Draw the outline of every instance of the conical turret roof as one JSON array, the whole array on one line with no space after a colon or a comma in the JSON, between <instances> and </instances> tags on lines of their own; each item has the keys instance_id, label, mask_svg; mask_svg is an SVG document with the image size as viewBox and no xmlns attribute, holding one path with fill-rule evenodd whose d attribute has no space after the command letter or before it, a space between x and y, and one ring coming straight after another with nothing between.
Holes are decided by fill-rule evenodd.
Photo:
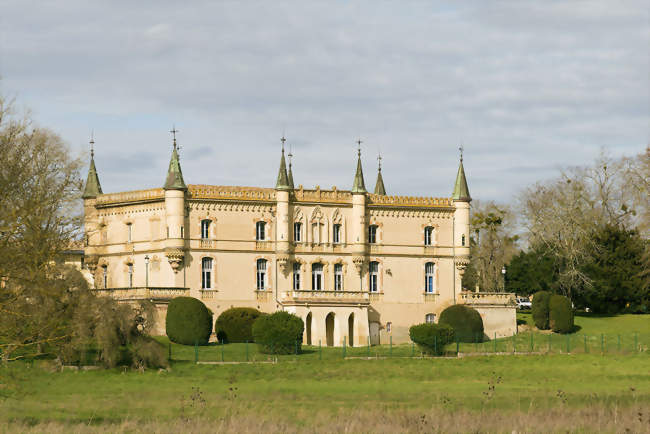
<instances>
[{"instance_id":1,"label":"conical turret roof","mask_svg":"<svg viewBox=\"0 0 650 434\"><path fill-rule=\"evenodd\" d=\"M100 183L96 169L94 159L94 152L95 151L91 150L91 158L90 163L89 170L82 198L84 199L95 198L102 193L102 191Z\"/></svg>"},{"instance_id":2,"label":"conical turret roof","mask_svg":"<svg viewBox=\"0 0 650 434\"><path fill-rule=\"evenodd\" d=\"M276 183L276 190L288 190L292 189L292 182L290 185L289 178L287 172L284 151L284 145L282 148L282 152L279 171Z\"/></svg>"},{"instance_id":3,"label":"conical turret roof","mask_svg":"<svg viewBox=\"0 0 650 434\"><path fill-rule=\"evenodd\" d=\"M352 189L351 192L354 193L367 193L365 186L364 178L363 174L361 160L360 158L361 152L359 148L358 153L358 161Z\"/></svg>"},{"instance_id":4,"label":"conical turret roof","mask_svg":"<svg viewBox=\"0 0 650 434\"><path fill-rule=\"evenodd\" d=\"M288 177L288 183L291 189L294 189L294 183L292 171L292 167L291 158L289 160ZM291 153L290 152L289 157L291 157Z\"/></svg>"},{"instance_id":5,"label":"conical turret roof","mask_svg":"<svg viewBox=\"0 0 650 434\"><path fill-rule=\"evenodd\" d=\"M384 184L382 175L381 168L379 168L377 179L374 191L374 194L379 195L386 195L386 192Z\"/></svg>"},{"instance_id":6,"label":"conical turret roof","mask_svg":"<svg viewBox=\"0 0 650 434\"><path fill-rule=\"evenodd\" d=\"M463 164L463 159L461 154L460 162L452 196L453 201L454 200L471 202L471 197L469 191L464 169Z\"/></svg>"},{"instance_id":7,"label":"conical turret roof","mask_svg":"<svg viewBox=\"0 0 650 434\"><path fill-rule=\"evenodd\" d=\"M176 140L174 139L173 149L171 159L169 165L166 181L163 188L166 190L187 190L187 187L184 181L178 155L177 149Z\"/></svg>"}]
</instances>

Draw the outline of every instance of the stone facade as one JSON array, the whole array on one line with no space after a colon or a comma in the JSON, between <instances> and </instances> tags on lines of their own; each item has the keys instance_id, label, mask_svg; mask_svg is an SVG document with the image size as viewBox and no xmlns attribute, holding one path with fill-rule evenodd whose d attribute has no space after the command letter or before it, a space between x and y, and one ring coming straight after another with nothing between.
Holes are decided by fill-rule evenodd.
<instances>
[{"instance_id":1,"label":"stone facade","mask_svg":"<svg viewBox=\"0 0 650 434\"><path fill-rule=\"evenodd\" d=\"M469 258L469 194L455 194L450 198L390 196L365 192L360 156L353 190L294 188L290 164L287 174L283 150L276 188L185 185L175 147L165 187L139 191L103 194L96 173L89 173L89 184L97 182L97 188L84 194L85 226L85 262L92 285L99 293L125 300L148 298L157 302L161 319L159 332L164 333L165 304L174 296L185 295L201 299L217 316L230 307L252 307L267 312L285 310L300 316L306 323L304 343L330 345L380 343L408 341L408 327L436 318L444 308L454 303L466 303L478 306L486 324L486 334L502 336L514 333L516 328L512 295L465 294L461 288L461 276ZM459 174L467 190L462 159Z\"/></svg>"}]
</instances>

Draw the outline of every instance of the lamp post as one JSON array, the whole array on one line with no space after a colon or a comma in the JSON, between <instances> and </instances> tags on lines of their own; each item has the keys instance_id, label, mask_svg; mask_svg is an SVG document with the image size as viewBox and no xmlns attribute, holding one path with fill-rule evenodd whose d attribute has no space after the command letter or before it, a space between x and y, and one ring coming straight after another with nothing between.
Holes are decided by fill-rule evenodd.
<instances>
[{"instance_id":1,"label":"lamp post","mask_svg":"<svg viewBox=\"0 0 650 434\"><path fill-rule=\"evenodd\" d=\"M145 287L148 288L149 284L149 273L148 269L149 265L149 261L150 259L148 255L145 255L144 259L145 261L145 268L146 278Z\"/></svg>"},{"instance_id":2,"label":"lamp post","mask_svg":"<svg viewBox=\"0 0 650 434\"><path fill-rule=\"evenodd\" d=\"M501 272L503 277L502 281L503 283L503 292L505 292L505 279L506 271L505 264L502 268Z\"/></svg>"}]
</instances>

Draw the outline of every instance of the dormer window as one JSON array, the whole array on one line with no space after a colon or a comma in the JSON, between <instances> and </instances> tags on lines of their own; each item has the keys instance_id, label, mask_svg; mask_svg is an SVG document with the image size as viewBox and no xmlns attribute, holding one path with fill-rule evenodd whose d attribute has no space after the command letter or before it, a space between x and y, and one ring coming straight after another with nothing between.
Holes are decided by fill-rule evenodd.
<instances>
[{"instance_id":1,"label":"dormer window","mask_svg":"<svg viewBox=\"0 0 650 434\"><path fill-rule=\"evenodd\" d=\"M261 221L260 221L256 223L256 240L259 241L264 241L265 239L265 222Z\"/></svg>"}]
</instances>

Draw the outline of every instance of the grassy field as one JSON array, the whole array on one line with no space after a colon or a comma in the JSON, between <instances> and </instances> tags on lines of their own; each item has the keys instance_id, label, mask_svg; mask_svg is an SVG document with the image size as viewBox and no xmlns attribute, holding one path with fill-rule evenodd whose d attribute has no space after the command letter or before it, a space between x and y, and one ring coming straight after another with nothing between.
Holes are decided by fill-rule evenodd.
<instances>
[{"instance_id":1,"label":"grassy field","mask_svg":"<svg viewBox=\"0 0 650 434\"><path fill-rule=\"evenodd\" d=\"M50 362L15 363L0 371L0 431L2 432L212 432L216 431L247 432L368 432L510 432L514 430L527 432L576 431L644 432L650 430L650 352L479 356L458 358L409 358L411 346L405 345L393 348L393 358L342 358L341 349L323 349L322 355L312 347L304 354L280 357L277 363L198 365L192 363L194 347L174 346L171 370L138 372L119 370L54 372ZM577 319L583 332L597 333L605 328L623 332L630 325L648 328L649 316ZM220 346L201 347L200 359L220 359ZM240 357L245 357L245 344L223 346ZM250 345L249 359L267 360ZM387 351L391 349L371 347L371 351ZM368 351L364 348L349 351Z\"/></svg>"}]
</instances>

